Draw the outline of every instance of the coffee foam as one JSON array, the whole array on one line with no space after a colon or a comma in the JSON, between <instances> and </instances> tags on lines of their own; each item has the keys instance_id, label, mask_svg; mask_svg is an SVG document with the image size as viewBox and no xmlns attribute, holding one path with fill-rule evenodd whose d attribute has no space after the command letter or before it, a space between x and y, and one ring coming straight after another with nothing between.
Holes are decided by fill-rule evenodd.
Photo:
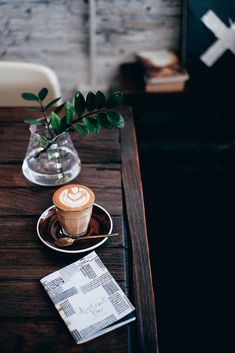
<instances>
[{"instance_id":1,"label":"coffee foam","mask_svg":"<svg viewBox=\"0 0 235 353\"><path fill-rule=\"evenodd\" d=\"M68 185L61 188L57 190L53 196L53 201L56 206L64 210L67 210L72 211L84 209L90 206L94 201L94 195L92 191L88 188L85 186L77 184L73 184L75 185Z\"/></svg>"}]
</instances>

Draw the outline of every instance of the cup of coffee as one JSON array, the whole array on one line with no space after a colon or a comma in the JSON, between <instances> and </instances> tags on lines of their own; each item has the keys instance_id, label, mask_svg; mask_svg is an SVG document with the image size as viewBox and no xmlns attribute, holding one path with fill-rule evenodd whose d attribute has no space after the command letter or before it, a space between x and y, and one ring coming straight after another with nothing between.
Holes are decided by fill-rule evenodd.
<instances>
[{"instance_id":1,"label":"cup of coffee","mask_svg":"<svg viewBox=\"0 0 235 353\"><path fill-rule=\"evenodd\" d=\"M93 205L95 198L94 194L91 189L85 186L77 184L67 185L60 188L54 193L53 198L53 202L56 208L58 218L64 233L69 236L78 237L84 235L87 231L92 212Z\"/></svg>"}]
</instances>

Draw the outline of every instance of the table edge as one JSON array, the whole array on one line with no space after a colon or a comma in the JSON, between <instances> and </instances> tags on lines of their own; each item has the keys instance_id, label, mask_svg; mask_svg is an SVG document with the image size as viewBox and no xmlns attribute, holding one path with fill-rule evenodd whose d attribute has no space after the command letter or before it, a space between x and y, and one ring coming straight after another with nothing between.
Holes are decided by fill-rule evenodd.
<instances>
[{"instance_id":1,"label":"table edge","mask_svg":"<svg viewBox=\"0 0 235 353\"><path fill-rule=\"evenodd\" d=\"M130 235L130 239L132 251L132 261L131 268L133 277L134 295L135 304L137 316L137 326L139 342L139 351L143 353L152 352L158 352L157 324L156 319L155 303L150 262L150 257L147 232L143 192L140 170L137 142L133 117L131 107L125 110L125 128L121 130L121 161L122 177L126 210Z\"/></svg>"}]
</instances>

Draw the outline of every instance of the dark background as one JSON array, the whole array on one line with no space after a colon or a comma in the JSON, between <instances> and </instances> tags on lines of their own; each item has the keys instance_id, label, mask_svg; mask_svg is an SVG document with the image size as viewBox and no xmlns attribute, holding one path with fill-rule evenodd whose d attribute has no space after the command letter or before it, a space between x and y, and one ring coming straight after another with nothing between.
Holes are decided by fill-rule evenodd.
<instances>
[{"instance_id":1,"label":"dark background","mask_svg":"<svg viewBox=\"0 0 235 353\"><path fill-rule=\"evenodd\" d=\"M235 92L234 86L235 76L235 56L228 50L210 70L198 58L215 39L214 35L201 23L200 18L210 7L228 26L228 18L235 19L235 1L204 1L188 0L184 4L182 39L183 54L181 58L191 77L184 93L160 94L143 94L143 82L138 66L134 67L132 75L128 65L123 67L123 72L127 71L130 80L139 78L140 93L130 94L126 97L127 103L133 106L136 125L143 183L156 303L160 353L233 352L234 275L234 248L233 241L235 234Z\"/></svg>"},{"instance_id":2,"label":"dark background","mask_svg":"<svg viewBox=\"0 0 235 353\"><path fill-rule=\"evenodd\" d=\"M235 4L234 0L183 0L183 10L181 44L182 49L180 54L183 65L187 68L191 78L190 83L190 88L192 88L193 92L198 91L208 94L212 90L222 92L230 92L230 90L234 90L235 72L234 68L235 64L235 55L229 50L225 51L223 55L215 62L213 66L207 67L200 59L200 57L217 39L214 34L201 20L202 16L209 10L213 11L216 16L228 27L230 27L230 21L235 22Z\"/></svg>"},{"instance_id":3,"label":"dark background","mask_svg":"<svg viewBox=\"0 0 235 353\"><path fill-rule=\"evenodd\" d=\"M213 96L204 97L174 94L169 96L144 97L136 101L134 111L138 137L147 219L156 302L160 353L177 352L232 352L232 312L233 305L232 288L234 272L233 259L234 218L235 204L235 149L233 144L235 140L234 107L228 105L226 100L217 99Z\"/></svg>"}]
</instances>

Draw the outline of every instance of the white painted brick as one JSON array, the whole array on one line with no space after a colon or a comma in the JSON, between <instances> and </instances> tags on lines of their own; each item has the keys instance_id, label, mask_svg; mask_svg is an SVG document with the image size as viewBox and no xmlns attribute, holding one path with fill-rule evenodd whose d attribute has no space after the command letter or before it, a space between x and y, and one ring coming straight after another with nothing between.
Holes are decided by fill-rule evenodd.
<instances>
[{"instance_id":1,"label":"white painted brick","mask_svg":"<svg viewBox=\"0 0 235 353\"><path fill-rule=\"evenodd\" d=\"M88 27L88 5L82 0L16 0L0 1L0 60L19 60L39 63L47 65L54 69L59 78L63 92L67 96L79 83L86 84L88 72L88 59L87 54L89 46ZM96 65L98 81L102 83L112 79L120 63L133 59L136 51L144 49L178 48L181 10L181 0L96 0L97 10L97 40L98 44Z\"/></svg>"}]
</instances>

